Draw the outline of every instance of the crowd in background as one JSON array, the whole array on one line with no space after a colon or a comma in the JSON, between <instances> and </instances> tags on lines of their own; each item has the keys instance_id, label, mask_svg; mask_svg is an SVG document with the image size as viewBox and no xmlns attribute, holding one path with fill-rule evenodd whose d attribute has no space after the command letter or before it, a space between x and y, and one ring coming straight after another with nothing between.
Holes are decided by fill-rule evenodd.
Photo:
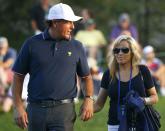
<instances>
[{"instance_id":1,"label":"crowd in background","mask_svg":"<svg viewBox=\"0 0 165 131\"><path fill-rule=\"evenodd\" d=\"M103 71L104 69L102 64L106 59L107 48L111 48L112 42L120 35L128 35L133 37L139 42L140 33L139 35L138 30L136 27L131 21L129 14L123 12L119 17L118 22L110 31L108 37L105 36L101 30L97 27L96 18L89 9L84 9L81 11L81 15L84 19L78 23L75 23L75 28L73 32L73 37L78 40L82 43L86 51L87 58L94 84L94 95L96 99L100 88L100 84L102 77ZM0 106L2 111L7 112L11 110L12 104L12 99L11 88L13 77L12 66L16 58L17 54L16 50L10 47L8 39L4 36L0 36ZM142 55L142 59L141 63L147 65L150 70L152 74L154 83L156 88L160 95L165 96L165 66L163 62L156 56L155 52L154 47L148 44L146 47L141 46L147 43L139 43L139 50ZM29 22L32 28L35 36L36 35L43 32L46 27L46 25L44 22L47 15L48 11L51 6L48 0L40 0L40 3L35 4L32 8L30 12L31 19ZM78 93L78 97L76 100L77 103L79 97L83 97L83 82L78 77L77 81ZM26 101L27 95L27 87L30 76L28 73L24 82L22 99ZM82 88L82 93L81 91Z\"/></svg>"}]
</instances>

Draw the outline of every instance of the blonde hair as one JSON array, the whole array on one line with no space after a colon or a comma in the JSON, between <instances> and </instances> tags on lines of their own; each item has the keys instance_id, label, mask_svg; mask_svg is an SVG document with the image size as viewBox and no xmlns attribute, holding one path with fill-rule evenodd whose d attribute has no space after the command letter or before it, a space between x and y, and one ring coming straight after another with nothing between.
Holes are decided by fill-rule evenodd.
<instances>
[{"instance_id":1,"label":"blonde hair","mask_svg":"<svg viewBox=\"0 0 165 131\"><path fill-rule=\"evenodd\" d=\"M120 35L120 36L116 38L114 42L112 44L111 48L109 49L107 57L108 65L110 72L111 77L114 78L116 71L118 71L118 64L115 58L115 56L113 52L113 49L117 47L122 41L126 41L129 45L131 51L132 57L131 55L132 61L131 59L132 65L133 67L139 65L141 60L140 47L136 41L135 39L130 36L124 35Z\"/></svg>"}]
</instances>

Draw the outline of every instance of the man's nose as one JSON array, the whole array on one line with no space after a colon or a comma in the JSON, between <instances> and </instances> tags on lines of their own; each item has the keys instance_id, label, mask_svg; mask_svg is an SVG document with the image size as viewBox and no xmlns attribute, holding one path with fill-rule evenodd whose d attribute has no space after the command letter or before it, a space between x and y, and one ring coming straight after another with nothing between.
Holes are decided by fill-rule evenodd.
<instances>
[{"instance_id":1,"label":"man's nose","mask_svg":"<svg viewBox=\"0 0 165 131\"><path fill-rule=\"evenodd\" d=\"M71 29L74 29L74 23L73 22L69 23L71 24Z\"/></svg>"}]
</instances>

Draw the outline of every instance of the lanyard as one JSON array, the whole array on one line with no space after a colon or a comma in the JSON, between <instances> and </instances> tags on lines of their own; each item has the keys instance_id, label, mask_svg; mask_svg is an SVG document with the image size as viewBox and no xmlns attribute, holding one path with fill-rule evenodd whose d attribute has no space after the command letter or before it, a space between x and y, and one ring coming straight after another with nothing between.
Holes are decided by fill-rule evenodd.
<instances>
[{"instance_id":1,"label":"lanyard","mask_svg":"<svg viewBox=\"0 0 165 131\"><path fill-rule=\"evenodd\" d=\"M117 105L118 115L120 112L120 85L121 87L120 80L120 69L118 72L119 79L118 82L118 107ZM128 85L129 88L129 92L131 90L131 86L132 76L132 64L130 68L130 73L129 86Z\"/></svg>"}]
</instances>

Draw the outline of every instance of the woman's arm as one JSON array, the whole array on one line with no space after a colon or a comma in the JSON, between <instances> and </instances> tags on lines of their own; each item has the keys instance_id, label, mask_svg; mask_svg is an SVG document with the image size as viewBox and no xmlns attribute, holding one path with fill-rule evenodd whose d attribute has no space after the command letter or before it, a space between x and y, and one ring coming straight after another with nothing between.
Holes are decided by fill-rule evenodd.
<instances>
[{"instance_id":1,"label":"woman's arm","mask_svg":"<svg viewBox=\"0 0 165 131\"><path fill-rule=\"evenodd\" d=\"M107 95L107 90L103 88L100 88L99 94L97 99L95 103L94 104L94 113L98 112L103 108L107 98L108 94Z\"/></svg>"},{"instance_id":2,"label":"woman's arm","mask_svg":"<svg viewBox=\"0 0 165 131\"><path fill-rule=\"evenodd\" d=\"M144 83L145 89L147 95L144 99L145 104L148 105L156 104L158 102L158 98L157 94L153 81L151 74L148 68L149 67L144 66L140 66L141 69L140 70L142 74L141 73L142 77ZM150 97L147 97L148 96Z\"/></svg>"},{"instance_id":3,"label":"woman's arm","mask_svg":"<svg viewBox=\"0 0 165 131\"><path fill-rule=\"evenodd\" d=\"M158 102L158 97L155 87L153 87L149 89L148 88L147 92L149 95L149 97L145 97L144 100L146 105L150 105L155 104Z\"/></svg>"}]
</instances>

